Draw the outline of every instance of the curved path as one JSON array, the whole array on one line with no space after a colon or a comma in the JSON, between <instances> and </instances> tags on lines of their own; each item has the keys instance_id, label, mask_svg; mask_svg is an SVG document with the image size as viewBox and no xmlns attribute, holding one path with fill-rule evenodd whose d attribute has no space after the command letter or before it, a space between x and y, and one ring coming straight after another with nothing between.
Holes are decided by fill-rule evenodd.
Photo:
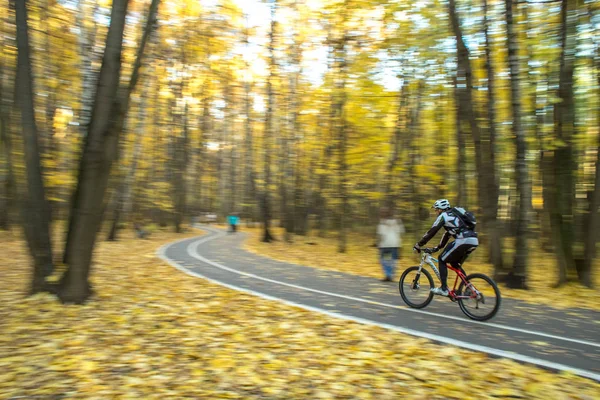
<instances>
[{"instance_id":1,"label":"curved path","mask_svg":"<svg viewBox=\"0 0 600 400\"><path fill-rule=\"evenodd\" d=\"M336 317L378 326L444 343L536 365L553 370L568 371L600 382L600 312L585 310L559 310L548 307L528 304L518 300L504 299L499 313L489 322L475 322L463 315L457 304L437 297L425 310L417 310L406 307L398 293L396 283L382 282L375 279L281 262L252 254L240 248L246 236L243 232L228 236L223 230L201 225L208 234L194 238L186 239L163 246L157 251L160 257L176 268L184 272L236 290L242 291Z\"/></svg>"}]
</instances>

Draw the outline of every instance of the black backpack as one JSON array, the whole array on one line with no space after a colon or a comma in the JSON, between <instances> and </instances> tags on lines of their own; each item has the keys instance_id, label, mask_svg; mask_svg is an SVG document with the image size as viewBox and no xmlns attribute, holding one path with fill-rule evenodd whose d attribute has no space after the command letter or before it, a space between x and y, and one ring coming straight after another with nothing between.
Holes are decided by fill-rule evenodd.
<instances>
[{"instance_id":1,"label":"black backpack","mask_svg":"<svg viewBox=\"0 0 600 400\"><path fill-rule=\"evenodd\" d=\"M476 219L473 213L468 211L463 208L459 207L454 207L453 206L452 211L455 215L459 217L464 224L466 229L469 230L474 231L476 226Z\"/></svg>"}]
</instances>

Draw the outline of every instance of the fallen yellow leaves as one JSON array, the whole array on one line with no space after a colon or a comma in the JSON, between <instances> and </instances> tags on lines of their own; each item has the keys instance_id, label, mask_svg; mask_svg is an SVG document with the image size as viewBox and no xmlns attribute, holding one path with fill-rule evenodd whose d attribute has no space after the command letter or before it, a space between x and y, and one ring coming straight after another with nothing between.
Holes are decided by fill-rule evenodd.
<instances>
[{"instance_id":1,"label":"fallen yellow leaves","mask_svg":"<svg viewBox=\"0 0 600 400\"><path fill-rule=\"evenodd\" d=\"M319 238L314 236L306 237L296 236L293 243L287 243L281 240L270 243L262 243L260 239L262 230L242 227L242 230L250 234L243 247L250 252L278 260L324 269L377 278L381 278L383 274L378 259L377 249L370 246L375 240L364 235L350 233L348 237L347 252L343 254L337 252L338 245L336 237ZM500 288L503 296L558 308L587 308L600 311L600 293L596 290L587 288L577 283L569 283L559 288L553 287L557 280L555 260L547 254L541 254L532 247L530 265L527 283L530 289L526 291L510 289L501 284ZM467 262L465 268L467 272L480 272L493 276L493 267L485 259L486 249L482 245ZM410 242L407 238L400 255L397 278L406 267L418 264L418 256L409 251ZM600 286L600 257L594 269L596 287ZM283 237L282 230L274 227L274 232L279 239ZM454 273L449 271L449 282L454 282Z\"/></svg>"},{"instance_id":2,"label":"fallen yellow leaves","mask_svg":"<svg viewBox=\"0 0 600 400\"><path fill-rule=\"evenodd\" d=\"M0 398L145 399L183 398L280 399L412 399L487 398L594 399L600 391L598 383L566 374L557 374L507 360L493 359L484 355L377 328L335 319L226 289L186 275L154 258L145 257L162 244L182 237L157 231L150 240L124 240L114 243L100 242L93 272L93 282L97 295L85 306L62 306L51 295L43 294L24 298L29 267L26 249L19 239L3 238L0 257Z\"/></svg>"}]
</instances>

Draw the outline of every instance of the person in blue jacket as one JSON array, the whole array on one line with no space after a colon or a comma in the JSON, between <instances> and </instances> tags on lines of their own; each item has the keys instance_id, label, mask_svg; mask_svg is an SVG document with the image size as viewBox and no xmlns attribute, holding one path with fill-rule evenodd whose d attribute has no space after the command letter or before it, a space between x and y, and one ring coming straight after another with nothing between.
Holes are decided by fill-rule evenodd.
<instances>
[{"instance_id":1,"label":"person in blue jacket","mask_svg":"<svg viewBox=\"0 0 600 400\"><path fill-rule=\"evenodd\" d=\"M239 222L239 218L237 214L238 213L232 213L226 218L228 219L229 229L230 232L235 233L237 230L237 226Z\"/></svg>"}]
</instances>

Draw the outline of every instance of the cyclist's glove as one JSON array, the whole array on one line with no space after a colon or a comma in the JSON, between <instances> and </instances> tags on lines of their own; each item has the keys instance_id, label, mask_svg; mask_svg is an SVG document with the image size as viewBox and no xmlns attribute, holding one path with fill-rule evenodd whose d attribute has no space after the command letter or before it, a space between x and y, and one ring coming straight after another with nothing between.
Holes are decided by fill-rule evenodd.
<instances>
[{"instance_id":1,"label":"cyclist's glove","mask_svg":"<svg viewBox=\"0 0 600 400\"><path fill-rule=\"evenodd\" d=\"M418 243L413 246L413 251L415 251L419 253L421 250L421 248Z\"/></svg>"},{"instance_id":2,"label":"cyclist's glove","mask_svg":"<svg viewBox=\"0 0 600 400\"><path fill-rule=\"evenodd\" d=\"M431 251L433 253L435 253L439 251L441 249L437 246L436 246L432 248Z\"/></svg>"}]
</instances>

